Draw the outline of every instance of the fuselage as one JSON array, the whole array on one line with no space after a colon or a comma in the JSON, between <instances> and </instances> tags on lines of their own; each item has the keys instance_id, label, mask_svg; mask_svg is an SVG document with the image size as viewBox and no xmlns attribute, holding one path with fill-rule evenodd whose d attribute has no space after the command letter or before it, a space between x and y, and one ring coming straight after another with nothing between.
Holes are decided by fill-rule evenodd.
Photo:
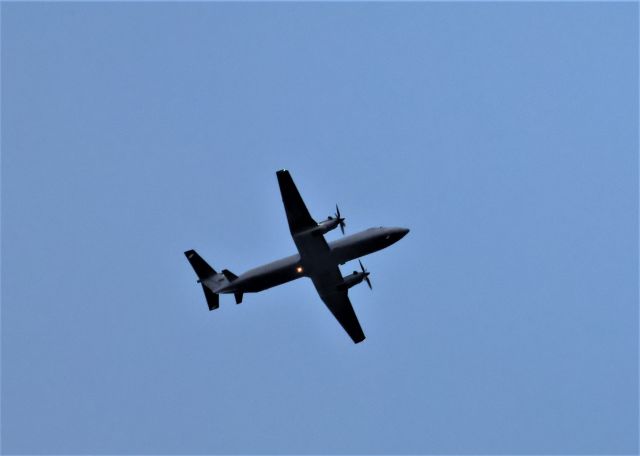
<instances>
[{"instance_id":1,"label":"fuselage","mask_svg":"<svg viewBox=\"0 0 640 456\"><path fill-rule=\"evenodd\" d=\"M252 269L244 273L227 285L214 291L218 293L257 292L315 273L327 268L331 268L388 247L402 238L410 231L405 228L394 228L378 227L365 230L342 238L326 244L328 248L317 248L317 242L306 242L313 233L304 233L294 236L294 241L300 253L286 257Z\"/></svg>"}]
</instances>

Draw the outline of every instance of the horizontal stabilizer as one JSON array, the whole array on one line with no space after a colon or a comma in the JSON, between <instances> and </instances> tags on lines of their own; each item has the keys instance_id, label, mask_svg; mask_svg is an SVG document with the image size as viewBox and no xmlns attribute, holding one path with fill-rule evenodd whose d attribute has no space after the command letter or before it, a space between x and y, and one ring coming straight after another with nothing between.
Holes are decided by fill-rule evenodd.
<instances>
[{"instance_id":1,"label":"horizontal stabilizer","mask_svg":"<svg viewBox=\"0 0 640 456\"><path fill-rule=\"evenodd\" d=\"M198 277L201 281L214 275L217 272L194 250L189 250L184 253L195 272Z\"/></svg>"},{"instance_id":2,"label":"horizontal stabilizer","mask_svg":"<svg viewBox=\"0 0 640 456\"><path fill-rule=\"evenodd\" d=\"M232 282L237 279L238 276L237 276L228 270L223 268L222 273L229 282Z\"/></svg>"},{"instance_id":3,"label":"horizontal stabilizer","mask_svg":"<svg viewBox=\"0 0 640 456\"><path fill-rule=\"evenodd\" d=\"M202 286L206 299L208 307L210 311L218 308L219 306L219 295L213 292L204 284L202 284Z\"/></svg>"}]
</instances>

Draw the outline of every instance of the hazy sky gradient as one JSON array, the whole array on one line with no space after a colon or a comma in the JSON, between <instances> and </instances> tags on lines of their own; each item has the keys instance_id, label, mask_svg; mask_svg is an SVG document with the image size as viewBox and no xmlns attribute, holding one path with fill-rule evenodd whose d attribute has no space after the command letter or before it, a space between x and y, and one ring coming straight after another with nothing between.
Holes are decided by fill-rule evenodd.
<instances>
[{"instance_id":1,"label":"hazy sky gradient","mask_svg":"<svg viewBox=\"0 0 640 456\"><path fill-rule=\"evenodd\" d=\"M638 3L568 3L329 3L191 3L2 3L2 453L602 453L637 453L638 440ZM351 233L373 226L407 226L412 232L398 244L363 259L375 288L356 287L349 293L368 340L354 346L323 305L308 279L246 297L240 307L224 296L219 311L210 312L182 251L194 248L216 268L239 272L294 252L274 173L289 168L312 214L321 220L339 203Z\"/></svg>"}]
</instances>

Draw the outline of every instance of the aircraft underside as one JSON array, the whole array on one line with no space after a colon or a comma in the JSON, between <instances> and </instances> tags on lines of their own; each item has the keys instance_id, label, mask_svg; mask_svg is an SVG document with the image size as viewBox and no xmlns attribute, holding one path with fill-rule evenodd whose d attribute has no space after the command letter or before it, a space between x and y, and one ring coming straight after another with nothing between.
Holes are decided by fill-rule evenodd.
<instances>
[{"instance_id":1,"label":"aircraft underside","mask_svg":"<svg viewBox=\"0 0 640 456\"><path fill-rule=\"evenodd\" d=\"M344 232L344 221L336 205L336 216L319 223L315 222L309 213L288 171L283 170L276 172L291 234L299 253L250 270L238 276L225 269L218 273L210 266L193 249L184 253L197 275L202 286L210 311L219 307L219 294L234 294L236 303L242 303L244 293L258 292L303 277L310 278L323 302L355 343L361 342L365 337L348 297L349 288L364 281L371 287L368 273L360 263L361 271L343 277L338 266L384 248L398 241L410 231L404 228L372 228L329 243L324 238L325 233L338 227Z\"/></svg>"}]
</instances>

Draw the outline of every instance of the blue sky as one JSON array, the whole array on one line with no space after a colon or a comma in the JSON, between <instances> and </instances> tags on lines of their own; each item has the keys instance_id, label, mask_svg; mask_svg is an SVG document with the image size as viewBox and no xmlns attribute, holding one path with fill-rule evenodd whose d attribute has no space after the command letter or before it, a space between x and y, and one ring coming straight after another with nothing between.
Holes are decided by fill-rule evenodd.
<instances>
[{"instance_id":1,"label":"blue sky","mask_svg":"<svg viewBox=\"0 0 640 456\"><path fill-rule=\"evenodd\" d=\"M263 3L57 3L2 3L2 453L412 453L451 454L474 453L636 453L638 449L638 6L634 3ZM339 203L351 233L378 225L410 227L412 232L395 246L362 259L372 273L373 293L361 285L349 293L368 340L354 346L320 301L308 279L246 297L240 307L224 296L219 310L210 313L182 251L195 247L214 267L239 272L294 252L274 174L279 168L289 168L314 217L322 219Z\"/></svg>"}]
</instances>

